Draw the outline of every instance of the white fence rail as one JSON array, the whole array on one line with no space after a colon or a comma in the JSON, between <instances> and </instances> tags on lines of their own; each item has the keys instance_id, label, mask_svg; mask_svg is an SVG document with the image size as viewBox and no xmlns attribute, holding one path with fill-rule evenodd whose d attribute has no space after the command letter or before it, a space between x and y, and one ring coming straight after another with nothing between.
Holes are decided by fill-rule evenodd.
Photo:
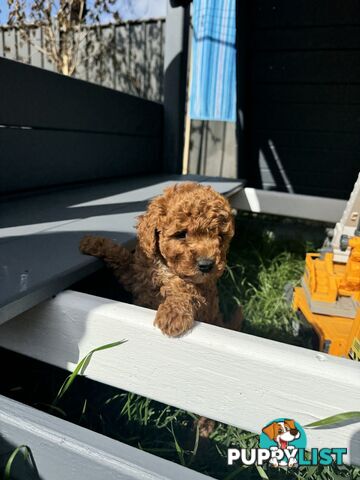
<instances>
[{"instance_id":1,"label":"white fence rail","mask_svg":"<svg viewBox=\"0 0 360 480\"><path fill-rule=\"evenodd\" d=\"M246 187L234 195L231 199L231 203L233 207L242 211L247 211L255 213L264 213L291 217L330 223L334 223L338 222L342 215L346 206L346 200L315 196L294 194L283 192L262 190Z\"/></svg>"},{"instance_id":2,"label":"white fence rail","mask_svg":"<svg viewBox=\"0 0 360 480\"><path fill-rule=\"evenodd\" d=\"M154 311L67 290L55 298L36 307L0 327L0 346L72 371L78 360L95 347L122 339L129 340L119 347L102 352L94 357L87 370L88 377L219 421L259 433L263 425L275 418L284 417L293 418L303 425L341 412L358 410L360 402L360 364L348 360L204 324L198 324L192 332L182 338L167 338L157 329L153 327ZM308 447L348 447L347 463L360 464L360 446L359 423L346 423L333 428L307 430Z\"/></svg>"},{"instance_id":3,"label":"white fence rail","mask_svg":"<svg viewBox=\"0 0 360 480\"><path fill-rule=\"evenodd\" d=\"M16 466L10 471L16 475L10 477L25 480L57 480L61 479L94 480L209 480L209 477L127 445L94 432L85 429L30 407L0 396L1 447L6 448L10 453L19 445L27 445L31 450L39 475L32 475L33 470L29 468L16 471Z\"/></svg>"}]
</instances>

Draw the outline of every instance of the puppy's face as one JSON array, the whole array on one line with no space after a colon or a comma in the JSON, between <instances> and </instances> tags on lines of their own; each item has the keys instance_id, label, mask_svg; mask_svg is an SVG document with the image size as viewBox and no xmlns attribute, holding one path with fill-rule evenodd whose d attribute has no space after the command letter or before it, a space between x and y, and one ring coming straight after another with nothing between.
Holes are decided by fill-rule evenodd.
<instances>
[{"instance_id":1,"label":"puppy's face","mask_svg":"<svg viewBox=\"0 0 360 480\"><path fill-rule=\"evenodd\" d=\"M170 271L186 281L197 283L205 283L212 279L220 277L225 269L227 253L230 241L234 234L234 225L233 218L228 201L211 188L192 183L178 184L166 190L163 195L154 200L139 225L139 241L141 245L142 235L141 222L155 214L156 220L153 226L155 239L151 246L156 246L157 253Z\"/></svg>"}]
</instances>

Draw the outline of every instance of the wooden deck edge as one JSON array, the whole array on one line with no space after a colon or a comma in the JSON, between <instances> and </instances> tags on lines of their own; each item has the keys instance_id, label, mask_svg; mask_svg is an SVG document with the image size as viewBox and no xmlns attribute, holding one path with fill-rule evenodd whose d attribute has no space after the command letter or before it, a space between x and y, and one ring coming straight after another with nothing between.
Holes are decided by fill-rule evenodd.
<instances>
[{"instance_id":1,"label":"wooden deck edge","mask_svg":"<svg viewBox=\"0 0 360 480\"><path fill-rule=\"evenodd\" d=\"M360 365L352 361L204 324L197 324L192 332L182 338L166 338L153 325L155 311L71 291L67 291L0 326L0 346L72 371L79 360L92 349L101 345L123 339L128 341L119 347L95 353L86 373L89 378L151 398L173 406L257 433L267 422L280 417L292 418L304 425L334 414L357 410L360 403ZM335 428L307 429L308 446L321 448L346 447L348 451L346 461L352 464L360 464L360 423L346 423Z\"/></svg>"}]
</instances>

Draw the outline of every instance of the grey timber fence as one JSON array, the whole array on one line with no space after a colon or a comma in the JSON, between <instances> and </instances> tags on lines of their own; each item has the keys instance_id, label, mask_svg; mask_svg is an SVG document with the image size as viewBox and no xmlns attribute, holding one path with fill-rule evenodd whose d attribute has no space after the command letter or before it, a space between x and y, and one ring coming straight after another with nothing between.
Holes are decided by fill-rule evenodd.
<instances>
[{"instance_id":1,"label":"grey timber fence","mask_svg":"<svg viewBox=\"0 0 360 480\"><path fill-rule=\"evenodd\" d=\"M162 101L163 95L164 19L142 21L122 22L84 27L84 41L80 44L79 61L74 77L155 101ZM34 66L54 71L57 69L43 52L44 42L44 33L42 27L30 27L30 41L24 40L20 30L11 26L1 25L0 30L0 57L16 60Z\"/></svg>"}]
</instances>

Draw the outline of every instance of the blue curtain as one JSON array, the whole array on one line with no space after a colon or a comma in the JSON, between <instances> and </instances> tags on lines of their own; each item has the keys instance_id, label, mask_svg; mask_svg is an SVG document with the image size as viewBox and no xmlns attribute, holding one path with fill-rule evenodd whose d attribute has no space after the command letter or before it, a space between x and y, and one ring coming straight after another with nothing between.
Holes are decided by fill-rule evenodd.
<instances>
[{"instance_id":1,"label":"blue curtain","mask_svg":"<svg viewBox=\"0 0 360 480\"><path fill-rule=\"evenodd\" d=\"M190 96L190 118L195 119L229 121L236 121L236 0L193 0L193 16L192 20L193 26L192 49L192 78Z\"/></svg>"}]
</instances>

